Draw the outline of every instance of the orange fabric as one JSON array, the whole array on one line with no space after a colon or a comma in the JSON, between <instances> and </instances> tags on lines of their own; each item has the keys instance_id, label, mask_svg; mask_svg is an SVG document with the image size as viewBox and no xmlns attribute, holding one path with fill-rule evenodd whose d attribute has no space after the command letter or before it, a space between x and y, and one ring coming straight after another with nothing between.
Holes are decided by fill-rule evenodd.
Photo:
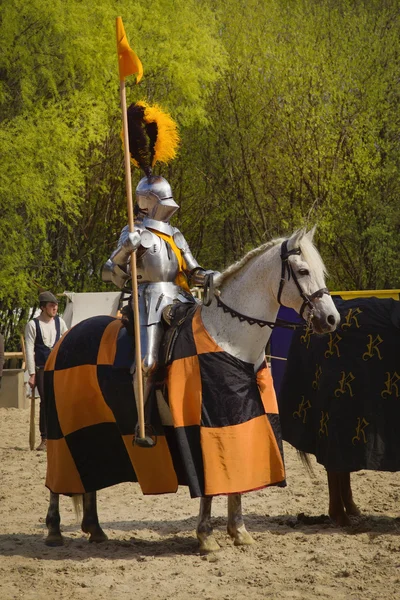
<instances>
[{"instance_id":1,"label":"orange fabric","mask_svg":"<svg viewBox=\"0 0 400 600\"><path fill-rule=\"evenodd\" d=\"M257 371L257 382L260 392L261 397L264 407L266 413L271 414L278 414L278 407L276 395L272 377L270 369L266 367Z\"/></svg>"},{"instance_id":2,"label":"orange fabric","mask_svg":"<svg viewBox=\"0 0 400 600\"><path fill-rule=\"evenodd\" d=\"M142 448L133 444L134 435L123 435L123 440L139 482L143 494L175 493L178 488L178 483L171 456L166 440L165 436L158 436L156 445L151 448Z\"/></svg>"},{"instance_id":3,"label":"orange fabric","mask_svg":"<svg viewBox=\"0 0 400 600\"><path fill-rule=\"evenodd\" d=\"M83 365L76 367L54 371L54 391L59 422L62 427L62 432L64 436L72 432L95 424L107 422L115 422L114 416L111 410L104 401L98 382L96 365Z\"/></svg>"},{"instance_id":4,"label":"orange fabric","mask_svg":"<svg viewBox=\"0 0 400 600\"><path fill-rule=\"evenodd\" d=\"M208 333L203 324L201 316L201 307L199 306L193 318L192 325L192 329L197 353L199 354L206 353L223 352L223 351Z\"/></svg>"},{"instance_id":5,"label":"orange fabric","mask_svg":"<svg viewBox=\"0 0 400 600\"><path fill-rule=\"evenodd\" d=\"M198 360L196 356L192 356L174 361L169 367L167 376L168 394L170 401L170 409L175 427L199 425L201 417L202 391L200 371Z\"/></svg>"},{"instance_id":6,"label":"orange fabric","mask_svg":"<svg viewBox=\"0 0 400 600\"><path fill-rule=\"evenodd\" d=\"M119 332L122 326L122 322L117 319L111 322L110 323L105 330L102 337L97 357L97 364L110 365L114 363L116 352L116 344Z\"/></svg>"},{"instance_id":7,"label":"orange fabric","mask_svg":"<svg viewBox=\"0 0 400 600\"><path fill-rule=\"evenodd\" d=\"M121 17L117 17L116 22L116 27L117 49L119 69L120 80L123 81L125 77L136 73L136 83L139 83L143 75L143 69L141 61L136 54L131 48L128 42L127 38Z\"/></svg>"},{"instance_id":8,"label":"orange fabric","mask_svg":"<svg viewBox=\"0 0 400 600\"><path fill-rule=\"evenodd\" d=\"M85 491L81 479L65 439L63 438L56 440L47 440L47 472L45 485L51 490L57 490L57 493L63 493L72 494L70 493L83 494ZM62 469L58 468L60 464L64 467Z\"/></svg>"},{"instance_id":9,"label":"orange fabric","mask_svg":"<svg viewBox=\"0 0 400 600\"><path fill-rule=\"evenodd\" d=\"M284 467L276 440L267 416L263 415L254 419L238 425L219 428L201 428L201 443L204 466L205 488L205 495L210 495L245 492L283 481L285 477Z\"/></svg>"},{"instance_id":10,"label":"orange fabric","mask_svg":"<svg viewBox=\"0 0 400 600\"><path fill-rule=\"evenodd\" d=\"M186 276L184 272L187 268L186 262L183 256L181 250L177 246L172 236L167 235L160 232L156 230L151 230L154 234L161 238L170 245L178 261L180 271L175 279L175 283L190 293L190 289L187 280Z\"/></svg>"}]
</instances>

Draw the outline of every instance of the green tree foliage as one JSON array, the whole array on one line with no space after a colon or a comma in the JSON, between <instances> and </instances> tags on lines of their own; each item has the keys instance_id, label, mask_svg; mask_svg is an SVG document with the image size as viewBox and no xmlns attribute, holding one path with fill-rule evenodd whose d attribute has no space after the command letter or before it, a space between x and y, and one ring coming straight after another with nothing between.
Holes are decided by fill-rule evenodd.
<instances>
[{"instance_id":1,"label":"green tree foliage","mask_svg":"<svg viewBox=\"0 0 400 600\"><path fill-rule=\"evenodd\" d=\"M370 289L399 286L398 239L400 220L398 196L399 118L398 86L400 21L397 2L312 1L308 0L266 2L228 0L223 4L214 2L222 38L230 59L230 67L216 85L210 108L210 127L201 133L201 143L195 135L188 151L197 154L196 168L204 174L203 197L207 197L205 213L212 213L212 218L192 221L202 255L208 260L215 257L215 248L225 264L255 244L305 224L318 223L319 242L331 274L331 287L343 289Z\"/></svg>"},{"instance_id":2,"label":"green tree foliage","mask_svg":"<svg viewBox=\"0 0 400 600\"><path fill-rule=\"evenodd\" d=\"M36 304L38 289L86 291L104 288L99 275L100 267L113 247L126 216L118 74L115 35L115 17L122 14L129 41L144 63L145 79L136 87L133 78L128 79L128 102L143 98L159 102L185 125L204 122L209 89L218 76L217 69L225 61L222 46L215 36L216 22L211 10L193 0L156 0L149 5L143 0L133 2L101 0L95 5L88 0L56 0L49 5L45 0L11 1L0 5L0 137L2 156L0 171L0 317L9 333L15 329L15 307L27 308ZM141 174L134 172L136 182ZM19 317L26 319L24 310Z\"/></svg>"},{"instance_id":3,"label":"green tree foliage","mask_svg":"<svg viewBox=\"0 0 400 600\"><path fill-rule=\"evenodd\" d=\"M181 209L175 219L198 258L207 267L222 268L253 246L304 225L317 224L318 245L329 268L331 289L372 289L400 287L399 244L400 215L399 192L399 97L400 17L397 0L229 0L129 0L67 0L54 0L50 5L43 0L9 0L0 4L0 300L0 317L10 335L36 301L38 289L89 291L105 289L98 272L109 254L126 219L119 88L115 42L115 17L121 14L130 43L144 63L144 78L137 87L132 77L127 80L128 102L144 98L162 104L178 122L182 140L179 158L170 166L158 168L170 181ZM134 186L141 174L133 170Z\"/></svg>"}]
</instances>

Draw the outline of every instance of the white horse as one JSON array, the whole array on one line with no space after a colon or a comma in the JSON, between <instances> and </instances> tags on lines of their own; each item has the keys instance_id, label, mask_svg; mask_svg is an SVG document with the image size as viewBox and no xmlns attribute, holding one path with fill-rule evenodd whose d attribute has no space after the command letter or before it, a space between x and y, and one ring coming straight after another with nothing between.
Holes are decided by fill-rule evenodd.
<instances>
[{"instance_id":1,"label":"white horse","mask_svg":"<svg viewBox=\"0 0 400 600\"><path fill-rule=\"evenodd\" d=\"M312 241L314 233L314 229L307 233L303 230L296 232L287 240L280 239L269 242L248 253L244 258L224 271L214 284L219 290L219 299L223 301L224 305L243 315L249 315L248 319L234 319L232 312L222 310L216 298L211 302L210 307L202 307L202 320L207 330L222 349L242 360L253 364L256 372L264 359L265 349L272 330L269 326L263 327L262 321L275 323L280 304L294 309L308 320L316 333L324 333L334 331L339 323L340 316L325 286L325 268L322 260ZM240 494L234 494L228 497L228 521L227 528L236 545L252 544L253 540L245 527L242 514ZM214 537L210 521L212 497L201 498L197 529L197 535L202 552L211 552L219 549L219 545ZM259 327L253 320L259 320Z\"/></svg>"},{"instance_id":2,"label":"white horse","mask_svg":"<svg viewBox=\"0 0 400 600\"><path fill-rule=\"evenodd\" d=\"M217 277L215 284L217 291L215 295L211 294L209 304L201 306L201 318L207 331L221 349L241 360L254 365L255 373L265 359L265 348L276 320L280 305L293 308L306 319L317 333L331 332L338 326L340 317L325 285L325 269L321 258L312 241L314 231L300 230L287 239L278 239L267 243L252 251ZM251 544L253 540L245 527L242 514L240 494L228 495L228 532L236 545ZM212 497L203 497L201 501L196 534L200 544L200 552L211 552L220 548L214 537L210 521ZM90 534L90 541L102 541L107 538L99 525L96 506L96 492L84 494L82 530ZM46 543L52 546L63 542L60 531L59 502L58 494L51 493L49 510L46 521L49 531Z\"/></svg>"}]
</instances>

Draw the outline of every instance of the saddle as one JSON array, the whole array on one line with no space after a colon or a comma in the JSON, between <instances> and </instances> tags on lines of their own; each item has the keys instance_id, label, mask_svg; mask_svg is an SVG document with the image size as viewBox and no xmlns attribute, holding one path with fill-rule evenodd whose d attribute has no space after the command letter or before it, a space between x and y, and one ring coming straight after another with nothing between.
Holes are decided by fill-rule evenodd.
<instances>
[{"instance_id":1,"label":"saddle","mask_svg":"<svg viewBox=\"0 0 400 600\"><path fill-rule=\"evenodd\" d=\"M186 319L192 316L199 306L196 302L190 303L183 303L179 302L166 307L163 312L163 322L165 327L165 331L159 349L159 368L163 369L171 363L175 344L177 339L182 325Z\"/></svg>"},{"instance_id":2,"label":"saddle","mask_svg":"<svg viewBox=\"0 0 400 600\"><path fill-rule=\"evenodd\" d=\"M192 316L198 306L197 302L187 303L175 302L164 309L162 316L162 322L164 329L164 334L160 345L158 359L158 369L162 369L169 365L172 359L173 351L181 326L187 318ZM134 319L133 310L130 302L121 310L121 320L129 335L134 338Z\"/></svg>"}]
</instances>

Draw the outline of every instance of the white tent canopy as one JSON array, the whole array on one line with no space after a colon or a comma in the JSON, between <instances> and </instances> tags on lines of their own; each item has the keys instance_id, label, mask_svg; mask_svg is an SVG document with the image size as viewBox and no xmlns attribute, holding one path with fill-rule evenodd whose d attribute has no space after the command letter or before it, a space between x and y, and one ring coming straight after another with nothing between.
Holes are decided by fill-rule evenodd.
<instances>
[{"instance_id":1,"label":"white tent canopy","mask_svg":"<svg viewBox=\"0 0 400 600\"><path fill-rule=\"evenodd\" d=\"M80 293L65 291L64 294L68 298L66 307L63 314L63 318L68 328L70 328L79 322L87 318L100 315L109 315L115 317L117 316L119 306L122 295L122 292L102 292Z\"/></svg>"}]
</instances>

